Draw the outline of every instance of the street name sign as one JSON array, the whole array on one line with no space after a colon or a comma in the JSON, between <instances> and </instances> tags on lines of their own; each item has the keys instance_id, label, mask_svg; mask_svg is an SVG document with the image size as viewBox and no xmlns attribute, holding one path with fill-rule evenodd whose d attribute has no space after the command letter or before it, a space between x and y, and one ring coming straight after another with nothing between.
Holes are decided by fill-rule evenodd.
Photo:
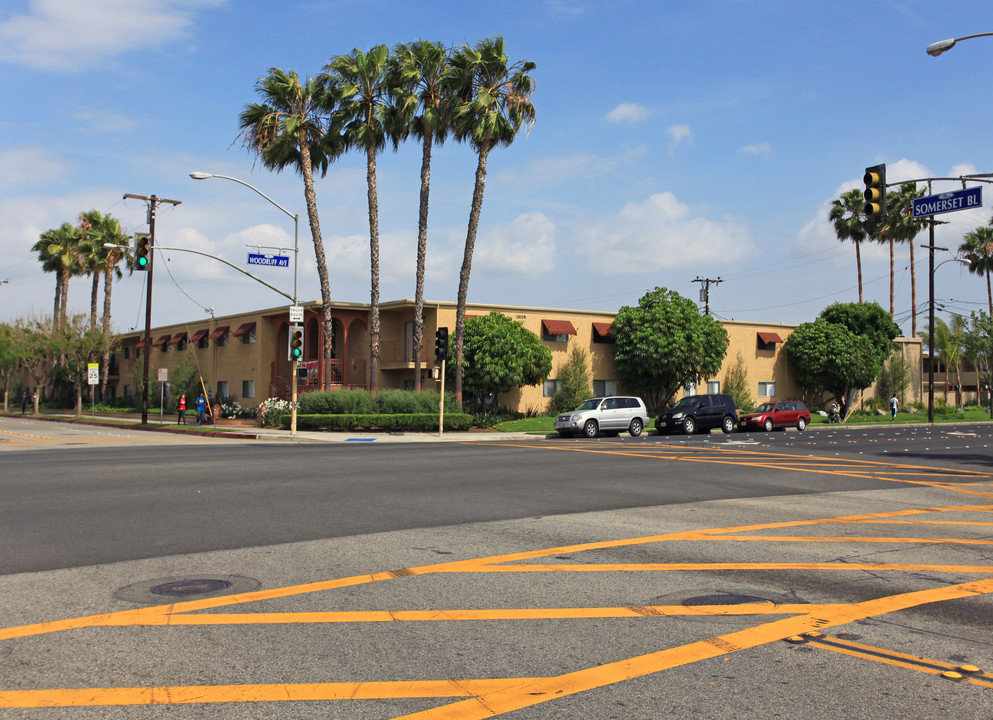
<instances>
[{"instance_id":1,"label":"street name sign","mask_svg":"<svg viewBox=\"0 0 993 720\"><path fill-rule=\"evenodd\" d=\"M971 209L977 209L982 207L982 199L981 186L919 198L913 199L913 219L950 212Z\"/></svg>"},{"instance_id":2,"label":"street name sign","mask_svg":"<svg viewBox=\"0 0 993 720\"><path fill-rule=\"evenodd\" d=\"M248 253L248 265L272 267L279 267L284 268L289 267L289 256L268 255L255 253Z\"/></svg>"}]
</instances>

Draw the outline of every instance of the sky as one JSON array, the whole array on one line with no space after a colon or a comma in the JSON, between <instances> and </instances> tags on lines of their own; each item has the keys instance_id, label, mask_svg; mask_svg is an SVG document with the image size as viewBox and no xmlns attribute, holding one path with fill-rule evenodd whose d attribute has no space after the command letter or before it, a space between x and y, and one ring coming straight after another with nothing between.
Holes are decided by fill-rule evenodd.
<instances>
[{"instance_id":1,"label":"sky","mask_svg":"<svg viewBox=\"0 0 993 720\"><path fill-rule=\"evenodd\" d=\"M614 312L660 285L698 301L702 278L722 280L710 286L710 311L720 319L792 324L811 321L831 302L858 301L854 244L839 242L827 217L832 199L861 184L865 167L885 162L888 182L993 171L993 94L981 68L993 59L993 37L965 40L938 58L924 52L933 41L993 31L993 5L986 0L700 0L685 2L634 0L509 0L499 3L301 0L6 0L0 8L0 73L6 99L0 115L0 282L0 322L51 313L55 282L30 250L41 234L92 209L118 217L127 233L147 231L145 202L122 197L131 194L181 201L158 207L155 244L217 255L292 295L294 268L248 268L248 252L293 254L293 218L238 182L190 179L192 170L224 175L249 183L299 219L299 300L321 299L300 175L263 169L239 139L238 114L256 99L255 83L271 66L314 76L337 54L426 38L454 47L502 34L511 61L534 61L536 123L509 146L491 152L468 302ZM194 253L158 250L155 262L152 326L288 305L287 299L224 264ZM335 161L315 186L334 301L370 301L369 236L364 153L352 152ZM477 159L471 146L450 142L434 150L425 295L428 301L455 301ZM414 298L420 147L412 141L378 157L382 301ZM965 234L990 222L993 188L984 187L984 208L940 215L935 291L940 314L986 308L986 283L952 259ZM113 325L120 333L144 326L144 272L117 280L113 290ZM889 248L862 245L864 296L889 309ZM905 335L912 331L909 247L895 250L895 318ZM927 233L916 241L918 330L927 322ZM71 312L89 312L90 280L72 280L68 299ZM962 187L944 180L933 184L934 194Z\"/></svg>"}]
</instances>

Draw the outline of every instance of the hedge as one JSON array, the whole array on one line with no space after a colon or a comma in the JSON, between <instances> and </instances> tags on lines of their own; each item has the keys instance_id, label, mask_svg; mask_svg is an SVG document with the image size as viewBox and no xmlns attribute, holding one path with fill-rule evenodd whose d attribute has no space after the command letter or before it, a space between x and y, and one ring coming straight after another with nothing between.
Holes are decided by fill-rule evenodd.
<instances>
[{"instance_id":1,"label":"hedge","mask_svg":"<svg viewBox=\"0 0 993 720\"><path fill-rule=\"evenodd\" d=\"M366 430L427 432L437 430L439 425L439 414L423 413L419 414L297 414L297 430L350 431L358 429ZM468 431L472 423L472 416L468 414L453 413L444 415L444 429L451 431ZM287 414L281 417L282 425L289 426L292 417Z\"/></svg>"}]
</instances>

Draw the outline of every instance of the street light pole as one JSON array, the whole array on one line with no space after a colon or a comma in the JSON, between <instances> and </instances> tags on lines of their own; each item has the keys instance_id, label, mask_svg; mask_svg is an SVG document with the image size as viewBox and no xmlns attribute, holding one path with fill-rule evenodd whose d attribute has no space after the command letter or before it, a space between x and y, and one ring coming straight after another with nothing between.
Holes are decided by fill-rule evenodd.
<instances>
[{"instance_id":1,"label":"street light pole","mask_svg":"<svg viewBox=\"0 0 993 720\"><path fill-rule=\"evenodd\" d=\"M229 176L197 171L188 174L192 179L199 180L214 178L225 179L242 185L252 190L288 216L294 219L294 268L293 295L292 302L295 307L298 303L298 269L299 247L299 215L292 213L254 186L242 180ZM291 361L291 422L290 433L294 437L297 433L298 373L298 360L294 358Z\"/></svg>"},{"instance_id":2,"label":"street light pole","mask_svg":"<svg viewBox=\"0 0 993 720\"><path fill-rule=\"evenodd\" d=\"M974 34L952 39L947 39L933 43L926 48L927 54L936 57L949 50L955 46L960 41L980 37L993 36L993 33L989 32L985 33Z\"/></svg>"}]
</instances>

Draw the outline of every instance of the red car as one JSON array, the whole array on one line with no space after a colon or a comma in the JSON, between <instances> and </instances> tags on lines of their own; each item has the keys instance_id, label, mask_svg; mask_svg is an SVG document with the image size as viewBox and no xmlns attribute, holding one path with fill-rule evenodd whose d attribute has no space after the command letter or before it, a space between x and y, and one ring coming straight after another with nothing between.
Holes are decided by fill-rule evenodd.
<instances>
[{"instance_id":1,"label":"red car","mask_svg":"<svg viewBox=\"0 0 993 720\"><path fill-rule=\"evenodd\" d=\"M788 426L794 426L802 432L810 421L810 412L804 403L797 401L779 401L761 404L754 412L738 417L739 430L744 431L755 429L761 429L768 432L776 428L784 428Z\"/></svg>"}]
</instances>

